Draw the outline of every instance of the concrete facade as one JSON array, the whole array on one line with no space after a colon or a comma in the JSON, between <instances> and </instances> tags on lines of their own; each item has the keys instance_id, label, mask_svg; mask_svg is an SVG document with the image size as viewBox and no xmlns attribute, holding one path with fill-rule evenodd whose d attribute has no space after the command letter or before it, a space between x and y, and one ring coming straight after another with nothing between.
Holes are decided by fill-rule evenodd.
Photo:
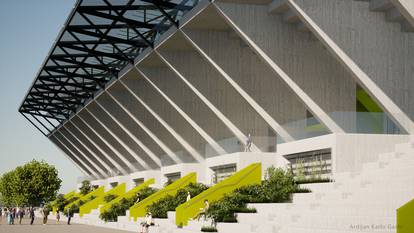
<instances>
[{"instance_id":1,"label":"concrete facade","mask_svg":"<svg viewBox=\"0 0 414 233\"><path fill-rule=\"evenodd\" d=\"M286 168L290 166L287 156L321 150L330 150L331 167L329 176L345 182L344 174L368 173L365 164L374 164L386 154L401 150L409 154L412 148L405 148L412 140L411 136L414 132L414 84L413 80L414 60L413 6L409 0L369 1L337 0L221 0L211 1L203 0L182 18L177 27L172 27L159 38L154 47L144 51L113 80L48 137L91 179L93 184L106 187L115 182L126 182L129 190L137 180L156 179L155 187L161 187L171 174L185 175L197 171L197 181L211 185L215 167L234 165L238 170L254 162L262 162L263 168L273 166ZM249 134L253 143L249 152L243 152ZM223 232L234 232L236 228L226 228L223 224ZM408 199L405 193L399 200ZM299 227L307 225L303 221Z\"/></svg>"}]
</instances>

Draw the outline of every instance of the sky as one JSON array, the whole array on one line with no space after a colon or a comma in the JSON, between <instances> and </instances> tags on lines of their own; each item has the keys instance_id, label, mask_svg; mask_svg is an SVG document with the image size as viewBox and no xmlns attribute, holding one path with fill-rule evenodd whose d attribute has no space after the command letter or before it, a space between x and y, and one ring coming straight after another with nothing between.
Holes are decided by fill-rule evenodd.
<instances>
[{"instance_id":1,"label":"sky","mask_svg":"<svg viewBox=\"0 0 414 233\"><path fill-rule=\"evenodd\" d=\"M61 194L73 190L76 186L77 178L83 175L69 159L51 142L18 113L18 109L25 95L65 21L74 5L75 0L0 0L0 175L34 159L43 160L57 168L62 182Z\"/></svg>"}]
</instances>

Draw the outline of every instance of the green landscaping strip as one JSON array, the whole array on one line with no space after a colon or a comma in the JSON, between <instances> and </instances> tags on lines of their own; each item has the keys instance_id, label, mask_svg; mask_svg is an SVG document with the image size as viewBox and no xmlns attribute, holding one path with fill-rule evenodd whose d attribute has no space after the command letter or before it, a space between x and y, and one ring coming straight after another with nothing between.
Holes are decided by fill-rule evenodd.
<instances>
[{"instance_id":1,"label":"green landscaping strip","mask_svg":"<svg viewBox=\"0 0 414 233\"><path fill-rule=\"evenodd\" d=\"M414 199L409 202L398 209L397 210L397 233L413 233L414 231L414 222L413 218L414 214Z\"/></svg>"},{"instance_id":2,"label":"green landscaping strip","mask_svg":"<svg viewBox=\"0 0 414 233\"><path fill-rule=\"evenodd\" d=\"M126 191L126 185L127 184L123 183L117 186L105 193L97 197L93 200L81 206L79 210L80 210L79 214L81 217L86 214L90 213L92 210L97 208L101 205L105 204L105 202L104 197L107 195L114 195L118 196L123 195Z\"/></svg>"},{"instance_id":3,"label":"green landscaping strip","mask_svg":"<svg viewBox=\"0 0 414 233\"><path fill-rule=\"evenodd\" d=\"M67 209L73 205L74 205L82 201L87 203L92 196L98 197L104 194L104 186L100 186L102 187L99 187L95 190L87 194L82 196L78 199L73 202L70 203L64 207L65 213Z\"/></svg>"},{"instance_id":4,"label":"green landscaping strip","mask_svg":"<svg viewBox=\"0 0 414 233\"><path fill-rule=\"evenodd\" d=\"M167 196L168 195L175 195L179 189L183 188L189 184L192 183L196 183L196 173L190 173L162 189L141 201L137 203L133 206L130 209L130 218L133 218L135 222L136 221L138 217L144 217L146 213L147 209L148 206L157 201Z\"/></svg>"},{"instance_id":5,"label":"green landscaping strip","mask_svg":"<svg viewBox=\"0 0 414 233\"><path fill-rule=\"evenodd\" d=\"M155 179L153 178L152 178L135 187L124 194L119 196L110 202L106 204L100 208L100 213L102 213L110 209L113 205L119 203L123 198L128 199L133 197L136 196L137 193L144 188L148 187L150 185L155 183Z\"/></svg>"},{"instance_id":6,"label":"green landscaping strip","mask_svg":"<svg viewBox=\"0 0 414 233\"><path fill-rule=\"evenodd\" d=\"M200 210L200 208L204 208L204 200L208 200L210 203L217 200L221 199L224 195L230 193L235 190L243 186L261 183L261 178L262 174L261 163L255 163L250 165L231 176L205 191L194 197L189 201L181 205L176 208L176 226L183 226L188 224L188 220L196 216Z\"/></svg>"}]
</instances>

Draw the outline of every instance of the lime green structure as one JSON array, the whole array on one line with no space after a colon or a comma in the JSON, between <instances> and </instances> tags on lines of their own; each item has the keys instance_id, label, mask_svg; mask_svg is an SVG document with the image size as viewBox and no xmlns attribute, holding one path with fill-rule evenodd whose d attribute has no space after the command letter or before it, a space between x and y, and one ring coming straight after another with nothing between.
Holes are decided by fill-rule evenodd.
<instances>
[{"instance_id":1,"label":"lime green structure","mask_svg":"<svg viewBox=\"0 0 414 233\"><path fill-rule=\"evenodd\" d=\"M208 200L210 203L217 200L221 199L224 195L229 193L243 186L254 184L260 184L261 182L262 172L261 163L255 163L248 166L231 176L217 184L194 197L189 201L180 205L176 209L176 226L184 226L188 224L188 220L196 216L200 209L204 207L204 200Z\"/></svg>"},{"instance_id":2,"label":"lime green structure","mask_svg":"<svg viewBox=\"0 0 414 233\"><path fill-rule=\"evenodd\" d=\"M150 178L152 179L149 179L143 183L135 187L122 195L120 195L109 203L107 203L100 208L100 213L106 212L109 209L115 204L119 203L123 198L128 199L133 197L136 196L137 193L144 188L145 188L155 183L155 179L154 178Z\"/></svg>"},{"instance_id":3,"label":"lime green structure","mask_svg":"<svg viewBox=\"0 0 414 233\"><path fill-rule=\"evenodd\" d=\"M69 207L82 201L87 203L92 196L99 197L104 194L104 186L101 186L89 193L81 197L75 201L70 203L64 207L64 210L67 210Z\"/></svg>"},{"instance_id":4,"label":"lime green structure","mask_svg":"<svg viewBox=\"0 0 414 233\"><path fill-rule=\"evenodd\" d=\"M73 198L77 196L78 194L77 195L76 190L74 190L68 193L63 196L65 200L68 200ZM52 207L52 213L56 213L57 210L56 203L57 205L56 201L54 201L51 203Z\"/></svg>"},{"instance_id":5,"label":"lime green structure","mask_svg":"<svg viewBox=\"0 0 414 233\"><path fill-rule=\"evenodd\" d=\"M177 180L171 184L162 189L136 204L130 208L130 218L133 218L135 222L136 221L138 217L142 217L145 216L146 212L148 206L157 201L163 198L168 195L175 195L179 189L183 188L191 183L196 183L196 177L197 179L196 173L189 173L189 174Z\"/></svg>"},{"instance_id":6,"label":"lime green structure","mask_svg":"<svg viewBox=\"0 0 414 233\"><path fill-rule=\"evenodd\" d=\"M107 204L105 203L104 197L108 195L113 195L120 196L126 193L126 185L127 184L123 183L117 186L105 193L97 197L93 200L84 204L85 205L80 206L79 213L79 214L81 217L89 213L94 209L100 208L98 207L101 205Z\"/></svg>"},{"instance_id":7,"label":"lime green structure","mask_svg":"<svg viewBox=\"0 0 414 233\"><path fill-rule=\"evenodd\" d=\"M398 209L397 210L397 233L413 233L414 231L414 199L409 202Z\"/></svg>"}]
</instances>

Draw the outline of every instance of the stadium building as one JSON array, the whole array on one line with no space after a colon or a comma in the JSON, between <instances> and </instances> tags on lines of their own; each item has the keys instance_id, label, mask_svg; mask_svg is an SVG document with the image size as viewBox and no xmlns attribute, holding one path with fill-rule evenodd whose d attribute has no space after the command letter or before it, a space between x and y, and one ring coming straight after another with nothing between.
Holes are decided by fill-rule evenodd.
<instances>
[{"instance_id":1,"label":"stadium building","mask_svg":"<svg viewBox=\"0 0 414 233\"><path fill-rule=\"evenodd\" d=\"M301 168L307 177L318 167L318 175L334 180L327 184L307 184L313 193L294 194L292 204L251 204L258 210L256 214L240 214L237 224L218 224L219 232L355 232L366 226L365 232L398 232L396 210L414 198L414 143L414 2L410 0L167 0L78 0L19 108L19 112L58 147L85 175L94 185L109 188L125 182L127 191L152 178L155 186L160 187L168 180L175 181L193 173L197 173L197 181L213 186L252 164L260 163L262 172L269 166L290 167L297 174ZM177 229L172 221L160 221L160 233L164 227L169 232L199 232L198 222L190 222L188 226ZM133 220L120 218L111 228L135 229ZM95 218L93 212L75 220L89 224L106 225Z\"/></svg>"}]
</instances>

